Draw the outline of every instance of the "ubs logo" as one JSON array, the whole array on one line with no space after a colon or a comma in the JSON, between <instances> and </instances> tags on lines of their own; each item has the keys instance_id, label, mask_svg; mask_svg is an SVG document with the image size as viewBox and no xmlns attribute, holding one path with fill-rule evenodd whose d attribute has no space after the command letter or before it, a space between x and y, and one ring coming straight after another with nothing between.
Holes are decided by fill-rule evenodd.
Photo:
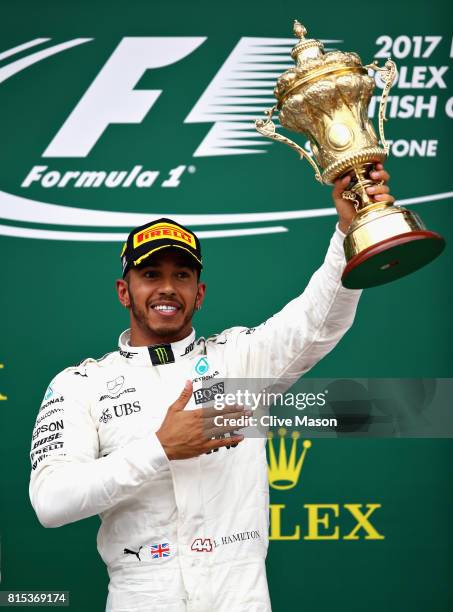
<instances>
[{"instance_id":1,"label":"ubs logo","mask_svg":"<svg viewBox=\"0 0 453 612\"><path fill-rule=\"evenodd\" d=\"M141 407L140 403L137 399L136 401L113 406L114 413L116 417L128 416L133 413L141 411Z\"/></svg>"},{"instance_id":2,"label":"ubs logo","mask_svg":"<svg viewBox=\"0 0 453 612\"><path fill-rule=\"evenodd\" d=\"M101 415L98 421L106 424L111 420L113 415L118 418L124 417L141 411L141 406L139 400L133 402L116 405L107 408L103 410ZM114 414L112 415L110 411L112 409Z\"/></svg>"},{"instance_id":3,"label":"ubs logo","mask_svg":"<svg viewBox=\"0 0 453 612\"><path fill-rule=\"evenodd\" d=\"M99 417L99 422L106 423L112 418L112 416L109 411L109 408L107 408L103 410L100 419Z\"/></svg>"}]
</instances>

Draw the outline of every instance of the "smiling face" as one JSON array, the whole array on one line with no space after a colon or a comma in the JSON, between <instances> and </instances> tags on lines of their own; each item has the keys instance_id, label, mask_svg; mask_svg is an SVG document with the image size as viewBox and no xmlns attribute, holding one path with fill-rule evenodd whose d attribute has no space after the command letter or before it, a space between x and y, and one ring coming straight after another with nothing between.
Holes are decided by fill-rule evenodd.
<instances>
[{"instance_id":1,"label":"smiling face","mask_svg":"<svg viewBox=\"0 0 453 612\"><path fill-rule=\"evenodd\" d=\"M195 310L201 306L205 292L205 284L198 282L198 274L192 263L192 258L177 248L165 248L143 262L142 266L129 270L125 280L117 280L117 291L121 303L130 309L131 323L131 345L136 346L175 342L188 336L192 329L192 318Z\"/></svg>"}]
</instances>

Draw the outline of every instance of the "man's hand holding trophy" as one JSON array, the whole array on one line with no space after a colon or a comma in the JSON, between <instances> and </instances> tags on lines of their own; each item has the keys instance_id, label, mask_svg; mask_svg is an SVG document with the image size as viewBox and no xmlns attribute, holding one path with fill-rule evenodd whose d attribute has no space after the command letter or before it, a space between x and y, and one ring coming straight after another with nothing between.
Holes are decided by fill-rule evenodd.
<instances>
[{"instance_id":1,"label":"man's hand holding trophy","mask_svg":"<svg viewBox=\"0 0 453 612\"><path fill-rule=\"evenodd\" d=\"M321 40L305 38L307 32L303 25L295 20L294 33L298 40L291 53L295 65L279 77L274 92L277 102L275 106L266 112L267 118L255 121L256 129L263 135L288 145L306 159L314 169L316 179L325 184L335 184L334 196L341 189L341 198L354 202L355 213L348 228L345 215L341 229L346 233L344 247L347 264L342 277L343 285L348 288L365 288L386 283L406 275L427 264L442 252L446 242L440 235L427 229L416 213L395 205L393 196L384 196L389 191L383 183L388 176L382 166L390 151L384 135L385 110L388 93L396 75L396 65L389 59L382 68L376 64L363 65L359 56L351 52L336 51L325 52ZM385 84L381 97L379 112L379 131L381 146L373 126L368 118L368 106L376 83L368 71L380 71ZM288 130L304 134L310 141L312 157L304 148L278 132L272 118L276 110L281 125Z\"/></svg>"}]
</instances>

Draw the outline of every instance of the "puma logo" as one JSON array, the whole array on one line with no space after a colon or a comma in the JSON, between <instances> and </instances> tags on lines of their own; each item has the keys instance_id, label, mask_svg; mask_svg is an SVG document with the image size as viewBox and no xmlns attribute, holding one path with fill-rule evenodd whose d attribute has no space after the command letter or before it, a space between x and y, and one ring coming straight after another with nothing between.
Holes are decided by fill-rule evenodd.
<instances>
[{"instance_id":1,"label":"puma logo","mask_svg":"<svg viewBox=\"0 0 453 612\"><path fill-rule=\"evenodd\" d=\"M138 559L140 561L141 561L140 554L139 554L142 547L144 546L141 546L138 551L134 551L127 548L124 549L123 554L131 554L135 555Z\"/></svg>"}]
</instances>

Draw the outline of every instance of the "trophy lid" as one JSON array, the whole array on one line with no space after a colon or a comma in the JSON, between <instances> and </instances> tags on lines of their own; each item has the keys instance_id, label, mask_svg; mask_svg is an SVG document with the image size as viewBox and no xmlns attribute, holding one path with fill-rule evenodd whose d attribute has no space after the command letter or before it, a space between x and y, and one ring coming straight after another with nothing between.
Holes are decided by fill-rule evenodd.
<instances>
[{"instance_id":1,"label":"trophy lid","mask_svg":"<svg viewBox=\"0 0 453 612\"><path fill-rule=\"evenodd\" d=\"M315 39L305 38L307 31L305 27L298 20L294 20L293 31L294 35L300 39L293 48L290 56L299 64L303 61L312 58L318 57L324 53L324 47L321 41Z\"/></svg>"},{"instance_id":2,"label":"trophy lid","mask_svg":"<svg viewBox=\"0 0 453 612\"><path fill-rule=\"evenodd\" d=\"M336 50L325 52L323 44L319 39L306 38L307 30L299 21L295 19L293 29L294 35L299 39L291 51L291 56L296 65L287 70L278 78L274 93L278 102L277 106L280 110L288 98L310 84L340 73L351 72L357 72L366 73L359 56L355 53Z\"/></svg>"}]
</instances>

